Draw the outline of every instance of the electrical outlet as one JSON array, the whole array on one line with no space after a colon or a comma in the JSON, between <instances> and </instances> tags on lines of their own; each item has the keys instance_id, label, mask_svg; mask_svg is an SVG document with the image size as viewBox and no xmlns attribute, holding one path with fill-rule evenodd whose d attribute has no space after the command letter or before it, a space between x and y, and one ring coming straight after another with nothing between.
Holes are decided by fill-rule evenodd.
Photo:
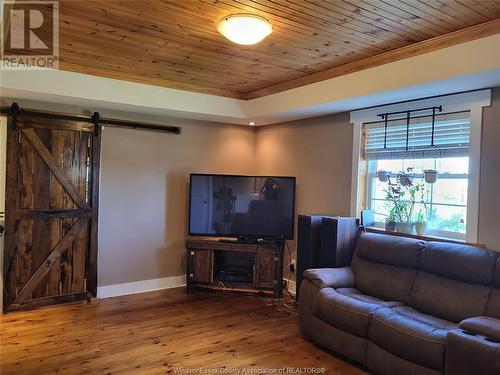
<instances>
[{"instance_id":1,"label":"electrical outlet","mask_svg":"<svg viewBox=\"0 0 500 375\"><path fill-rule=\"evenodd\" d=\"M296 260L292 260L290 263L290 270L291 272L295 272L296 268Z\"/></svg>"}]
</instances>

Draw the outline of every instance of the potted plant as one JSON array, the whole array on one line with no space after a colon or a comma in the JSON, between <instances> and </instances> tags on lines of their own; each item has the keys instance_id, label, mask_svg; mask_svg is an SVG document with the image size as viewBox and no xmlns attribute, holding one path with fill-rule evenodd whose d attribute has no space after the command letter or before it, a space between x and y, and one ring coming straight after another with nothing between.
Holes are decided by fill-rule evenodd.
<instances>
[{"instance_id":1,"label":"potted plant","mask_svg":"<svg viewBox=\"0 0 500 375\"><path fill-rule=\"evenodd\" d=\"M388 216L385 221L385 229L386 231L395 232L396 230L396 218L394 206L390 211Z\"/></svg>"},{"instance_id":2,"label":"potted plant","mask_svg":"<svg viewBox=\"0 0 500 375\"><path fill-rule=\"evenodd\" d=\"M412 185L413 177L410 173L402 173L398 175L398 180L401 186L406 187L410 186Z\"/></svg>"},{"instance_id":3,"label":"potted plant","mask_svg":"<svg viewBox=\"0 0 500 375\"><path fill-rule=\"evenodd\" d=\"M419 236L425 234L427 229L427 222L425 218L426 214L425 209L421 209L418 213L416 218L415 227L416 232Z\"/></svg>"},{"instance_id":4,"label":"potted plant","mask_svg":"<svg viewBox=\"0 0 500 375\"><path fill-rule=\"evenodd\" d=\"M395 228L397 232L411 234L413 231L416 223L413 221L415 205L417 198L417 194L423 194L424 187L424 183L415 183L412 178L407 178L409 177L408 173L400 173L397 177L395 182L390 181L386 190L386 199L390 206L390 212L393 216L395 221Z\"/></svg>"},{"instance_id":5,"label":"potted plant","mask_svg":"<svg viewBox=\"0 0 500 375\"><path fill-rule=\"evenodd\" d=\"M421 207L418 213L417 214L416 219L415 228L417 235L423 235L426 233L427 229L427 204L426 204L428 196L427 195L428 192L426 188L425 190L423 183L422 185L422 189L420 189L420 201Z\"/></svg>"},{"instance_id":6,"label":"potted plant","mask_svg":"<svg viewBox=\"0 0 500 375\"><path fill-rule=\"evenodd\" d=\"M437 170L433 169L426 169L428 170L424 170L424 176L425 182L431 184L436 182L438 177L438 173Z\"/></svg>"},{"instance_id":7,"label":"potted plant","mask_svg":"<svg viewBox=\"0 0 500 375\"><path fill-rule=\"evenodd\" d=\"M386 182L388 181L390 176L390 172L383 170L379 170L378 172L377 170L377 175L380 182Z\"/></svg>"}]
</instances>

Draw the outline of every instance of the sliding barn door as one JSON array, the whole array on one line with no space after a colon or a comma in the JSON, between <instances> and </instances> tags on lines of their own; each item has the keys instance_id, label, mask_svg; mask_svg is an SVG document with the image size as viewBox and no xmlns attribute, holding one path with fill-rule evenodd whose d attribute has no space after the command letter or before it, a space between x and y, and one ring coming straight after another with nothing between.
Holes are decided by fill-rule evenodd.
<instances>
[{"instance_id":1,"label":"sliding barn door","mask_svg":"<svg viewBox=\"0 0 500 375\"><path fill-rule=\"evenodd\" d=\"M8 123L4 270L4 311L48 305L90 298L96 295L97 283L97 235L98 189L100 143L99 126L95 131L93 122L25 115L10 118Z\"/></svg>"}]
</instances>

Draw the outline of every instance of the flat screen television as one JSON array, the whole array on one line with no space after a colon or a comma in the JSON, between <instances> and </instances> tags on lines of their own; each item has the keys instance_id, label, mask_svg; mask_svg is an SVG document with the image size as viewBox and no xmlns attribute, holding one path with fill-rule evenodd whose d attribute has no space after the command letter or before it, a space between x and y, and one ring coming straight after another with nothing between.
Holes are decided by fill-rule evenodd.
<instances>
[{"instance_id":1,"label":"flat screen television","mask_svg":"<svg viewBox=\"0 0 500 375\"><path fill-rule=\"evenodd\" d=\"M208 236L248 238L272 238L293 239L294 235L295 200L295 191L296 177L223 175L213 174L190 174L189 201L189 235L196 236Z\"/></svg>"}]
</instances>

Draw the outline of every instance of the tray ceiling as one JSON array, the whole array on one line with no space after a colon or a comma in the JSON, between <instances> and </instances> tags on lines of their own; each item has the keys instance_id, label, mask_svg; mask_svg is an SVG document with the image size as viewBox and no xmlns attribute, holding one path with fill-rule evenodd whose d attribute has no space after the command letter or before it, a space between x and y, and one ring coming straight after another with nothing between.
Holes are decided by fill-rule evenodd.
<instances>
[{"instance_id":1,"label":"tray ceiling","mask_svg":"<svg viewBox=\"0 0 500 375\"><path fill-rule=\"evenodd\" d=\"M330 0L252 0L185 0L85 1L63 0L60 4L60 69L184 90L245 99L258 97L331 77L418 53L422 41L436 40L433 49L500 32L500 22L494 21L474 29L463 37L457 36L446 42L440 41L441 36L500 18L500 1L484 0L403 0ZM273 33L259 44L252 46L241 46L231 43L217 32L216 23L226 15L242 12L254 13L266 17L273 25Z\"/></svg>"}]
</instances>

